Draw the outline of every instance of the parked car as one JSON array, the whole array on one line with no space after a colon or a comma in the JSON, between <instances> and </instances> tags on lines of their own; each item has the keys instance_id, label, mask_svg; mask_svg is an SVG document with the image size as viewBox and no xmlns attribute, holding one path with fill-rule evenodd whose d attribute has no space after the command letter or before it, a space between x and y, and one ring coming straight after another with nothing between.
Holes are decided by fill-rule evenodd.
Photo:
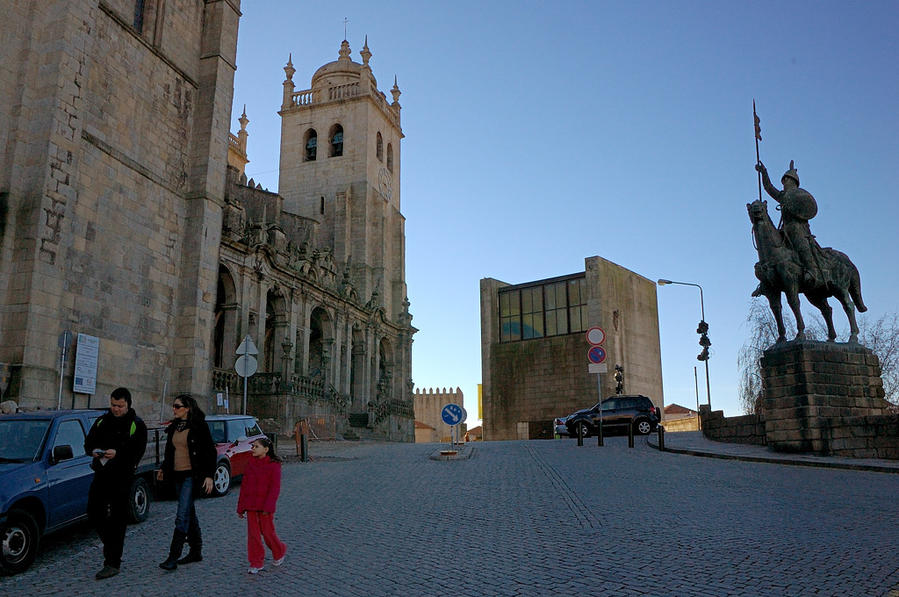
<instances>
[{"instance_id":1,"label":"parked car","mask_svg":"<svg viewBox=\"0 0 899 597\"><path fill-rule=\"evenodd\" d=\"M254 416L232 414L230 415L206 415L206 421L217 449L217 461L213 479L214 485L214 494L218 496L226 495L230 490L233 480L242 476L251 455L251 443L257 439L265 437Z\"/></svg>"},{"instance_id":2,"label":"parked car","mask_svg":"<svg viewBox=\"0 0 899 597\"><path fill-rule=\"evenodd\" d=\"M565 436L570 435L567 427L566 422L569 417L565 416L566 417L554 418L554 432L556 435Z\"/></svg>"},{"instance_id":3,"label":"parked car","mask_svg":"<svg viewBox=\"0 0 899 597\"><path fill-rule=\"evenodd\" d=\"M597 434L601 421L604 434L607 430L622 431L627 431L627 426L632 424L635 434L648 434L656 429L660 421L661 410L652 403L651 398L641 395L618 395L608 398L588 409L578 411L568 416L565 423L569 434L573 437L577 437L580 428L584 437Z\"/></svg>"},{"instance_id":4,"label":"parked car","mask_svg":"<svg viewBox=\"0 0 899 597\"><path fill-rule=\"evenodd\" d=\"M106 411L100 410L50 410L6 415L0 415L0 572L14 574L26 570L35 559L41 538L45 535L86 519L89 488L93 479L92 457L84 451L85 437L94 421ZM130 489L130 522L140 522L146 519L150 509L151 491L159 463L158 446L161 428L149 428L146 451L134 474Z\"/></svg>"}]
</instances>

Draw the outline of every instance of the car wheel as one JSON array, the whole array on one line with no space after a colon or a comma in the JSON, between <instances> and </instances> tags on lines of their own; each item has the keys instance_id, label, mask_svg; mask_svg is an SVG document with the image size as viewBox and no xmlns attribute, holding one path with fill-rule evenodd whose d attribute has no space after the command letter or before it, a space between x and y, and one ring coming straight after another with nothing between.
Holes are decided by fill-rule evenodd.
<instances>
[{"instance_id":1,"label":"car wheel","mask_svg":"<svg viewBox=\"0 0 899 597\"><path fill-rule=\"evenodd\" d=\"M226 461L220 461L215 470L213 478L214 495L219 496L224 496L229 492L231 485L231 472L229 463Z\"/></svg>"},{"instance_id":2,"label":"car wheel","mask_svg":"<svg viewBox=\"0 0 899 597\"><path fill-rule=\"evenodd\" d=\"M26 570L33 562L36 556L39 542L39 535L38 526L33 517L24 510L12 509L6 519L0 526L0 569L9 574L15 574Z\"/></svg>"},{"instance_id":3,"label":"car wheel","mask_svg":"<svg viewBox=\"0 0 899 597\"><path fill-rule=\"evenodd\" d=\"M580 430L580 434L585 438L590 435L590 429L588 425L584 422L579 422L576 429L576 433L575 437L577 437L577 431Z\"/></svg>"},{"instance_id":4,"label":"car wheel","mask_svg":"<svg viewBox=\"0 0 899 597\"><path fill-rule=\"evenodd\" d=\"M634 426L635 432L642 435L646 435L650 433L652 429L651 422L645 419L641 419L636 422Z\"/></svg>"},{"instance_id":5,"label":"car wheel","mask_svg":"<svg viewBox=\"0 0 899 597\"><path fill-rule=\"evenodd\" d=\"M151 496L148 484L144 478L139 477L134 479L131 485L129 496L129 514L130 522L135 523L143 522L147 519L150 508Z\"/></svg>"}]
</instances>

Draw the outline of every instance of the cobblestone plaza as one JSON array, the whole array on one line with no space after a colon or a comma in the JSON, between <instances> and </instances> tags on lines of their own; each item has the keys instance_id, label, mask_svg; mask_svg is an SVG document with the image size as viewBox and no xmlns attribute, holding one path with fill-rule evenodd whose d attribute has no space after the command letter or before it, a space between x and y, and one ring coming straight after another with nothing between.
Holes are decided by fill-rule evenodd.
<instances>
[{"instance_id":1,"label":"cobblestone plaza","mask_svg":"<svg viewBox=\"0 0 899 597\"><path fill-rule=\"evenodd\" d=\"M129 528L121 575L102 582L92 577L102 564L101 544L85 525L48 539L33 567L24 574L0 579L1 594L54 595L172 595L185 592L221 595L294 594L315 596L476 595L894 595L899 588L897 474L703 458L656 451L641 437L630 450L625 437L611 437L601 449L590 439L580 448L575 440L468 443L466 460L438 461L429 458L441 445L352 442L312 443L312 463L287 462L275 526L289 546L285 565L274 569L269 560L259 576L246 575L245 523L235 515L238 486L225 498L202 500L197 506L206 541L205 560L168 574L156 566L164 557L176 504L170 501L155 502L147 522Z\"/></svg>"}]
</instances>

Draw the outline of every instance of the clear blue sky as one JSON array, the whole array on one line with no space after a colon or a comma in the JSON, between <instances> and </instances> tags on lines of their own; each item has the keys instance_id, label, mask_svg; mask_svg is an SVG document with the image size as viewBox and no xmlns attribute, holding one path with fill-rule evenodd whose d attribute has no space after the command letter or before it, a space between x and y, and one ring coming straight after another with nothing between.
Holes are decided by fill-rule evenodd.
<instances>
[{"instance_id":1,"label":"clear blue sky","mask_svg":"<svg viewBox=\"0 0 899 597\"><path fill-rule=\"evenodd\" d=\"M305 89L318 66L336 59L345 26L355 62L366 34L379 87L388 94L395 74L402 94L402 211L406 218L406 274L414 326L413 375L416 387L462 388L471 427L476 423L476 387L480 380L479 279L487 276L515 284L584 270L584 257L600 255L650 279L665 278L702 284L712 346L710 363L712 406L739 415L737 353L748 335L745 319L757 281L746 204L758 197L751 101L756 98L762 129L761 155L775 182L795 159L802 185L816 197L820 213L810 224L820 243L846 252L859 268L869 318L899 311L899 232L899 3L895 2L472 2L316 2L243 0L231 131L245 104L250 122L248 176L277 191L283 66L292 52L297 89ZM658 289L665 402L695 407L693 367L697 365L698 289L667 285ZM846 319L839 309L834 318L845 341Z\"/></svg>"}]
</instances>

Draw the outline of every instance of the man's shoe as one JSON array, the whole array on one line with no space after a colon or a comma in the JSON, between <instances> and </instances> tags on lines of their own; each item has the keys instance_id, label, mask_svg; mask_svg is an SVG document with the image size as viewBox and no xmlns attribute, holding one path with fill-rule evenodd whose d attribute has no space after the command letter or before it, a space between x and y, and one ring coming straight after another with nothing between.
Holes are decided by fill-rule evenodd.
<instances>
[{"instance_id":1,"label":"man's shoe","mask_svg":"<svg viewBox=\"0 0 899 597\"><path fill-rule=\"evenodd\" d=\"M96 573L95 578L98 580L109 578L118 574L120 570L118 568L107 565L105 565L100 571Z\"/></svg>"},{"instance_id":2,"label":"man's shoe","mask_svg":"<svg viewBox=\"0 0 899 597\"><path fill-rule=\"evenodd\" d=\"M249 574L254 575L259 573L263 568L261 567L249 567L247 571L248 573Z\"/></svg>"},{"instance_id":3,"label":"man's shoe","mask_svg":"<svg viewBox=\"0 0 899 597\"><path fill-rule=\"evenodd\" d=\"M197 562L201 562L203 559L201 553L195 552L191 550L186 556L181 558L177 560L177 564L182 565Z\"/></svg>"},{"instance_id":4,"label":"man's shoe","mask_svg":"<svg viewBox=\"0 0 899 597\"><path fill-rule=\"evenodd\" d=\"M168 571L172 571L176 570L178 564L178 560L170 555L165 561L159 564L159 567L163 569Z\"/></svg>"},{"instance_id":5,"label":"man's shoe","mask_svg":"<svg viewBox=\"0 0 899 597\"><path fill-rule=\"evenodd\" d=\"M284 563L285 556L281 556L283 557L273 560L273 565L277 567L282 565L283 561Z\"/></svg>"}]
</instances>

